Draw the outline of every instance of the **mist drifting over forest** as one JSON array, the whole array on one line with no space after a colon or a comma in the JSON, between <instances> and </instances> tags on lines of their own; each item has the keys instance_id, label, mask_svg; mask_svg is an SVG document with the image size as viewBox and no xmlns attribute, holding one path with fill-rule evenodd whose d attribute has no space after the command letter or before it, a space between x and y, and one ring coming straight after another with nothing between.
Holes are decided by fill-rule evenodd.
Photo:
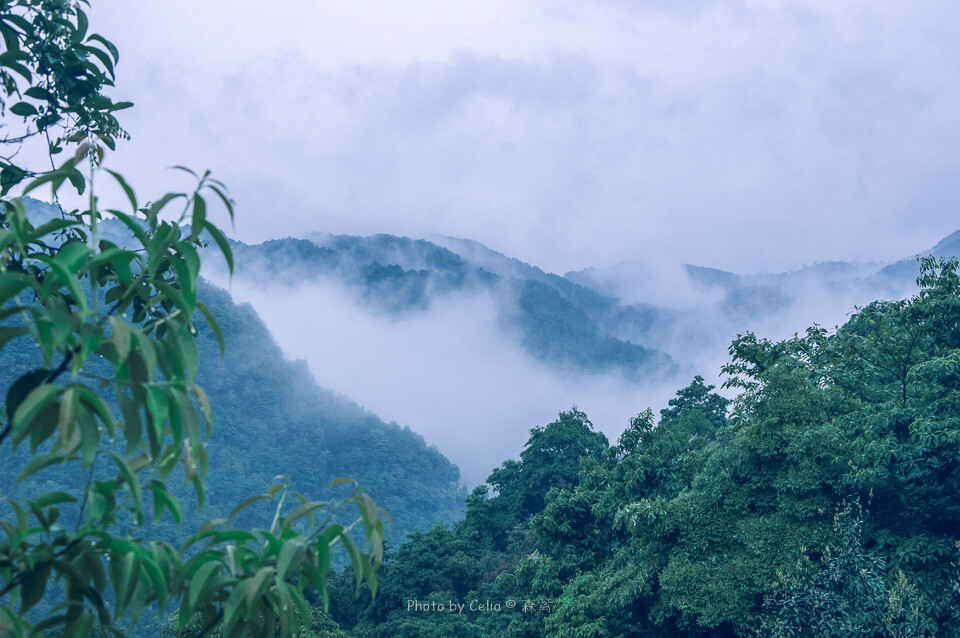
<instances>
[{"instance_id":1,"label":"mist drifting over forest","mask_svg":"<svg viewBox=\"0 0 960 638\"><path fill-rule=\"evenodd\" d=\"M132 2L128 0L15 0L0 12L0 445L0 635L363 638L640 638L828 637L925 638L960 635L960 6L955 0L757 0L542 2L519 0Z\"/></svg>"},{"instance_id":2,"label":"mist drifting over forest","mask_svg":"<svg viewBox=\"0 0 960 638\"><path fill-rule=\"evenodd\" d=\"M787 273L738 274L700 266L633 262L555 275L470 241L438 236L429 241L387 236L356 237L310 234L310 240L287 240L237 248L245 263L230 281L215 267L207 274L236 298L253 306L288 357L306 360L318 384L343 394L386 420L410 426L460 467L468 487L482 482L499 459L516 456L532 427L573 406L585 411L599 430L615 441L631 419L645 409L665 405L677 389L698 374L719 387L731 340L749 330L766 339L786 339L816 323L829 329L841 325L858 307L878 298L901 298L915 293L918 264L911 257L880 263L825 262ZM583 316L586 327L546 323L526 305L547 303L525 289L533 282L556 295L548 312ZM639 345L663 359L641 362L590 358L601 339L625 349ZM945 256L960 251L955 235L925 252ZM578 352L577 341L590 344Z\"/></svg>"}]
</instances>

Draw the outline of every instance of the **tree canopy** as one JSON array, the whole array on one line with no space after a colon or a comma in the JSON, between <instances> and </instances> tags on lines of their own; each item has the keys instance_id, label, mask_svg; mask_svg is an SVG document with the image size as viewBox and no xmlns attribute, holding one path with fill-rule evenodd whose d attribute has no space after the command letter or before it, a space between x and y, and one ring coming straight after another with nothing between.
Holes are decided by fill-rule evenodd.
<instances>
[{"instance_id":1,"label":"tree canopy","mask_svg":"<svg viewBox=\"0 0 960 638\"><path fill-rule=\"evenodd\" d=\"M449 635L620 637L645 636L923 636L956 634L960 591L960 526L957 521L960 472L960 289L957 261L923 258L916 296L902 301L877 301L857 310L846 324L831 332L816 325L786 341L770 341L745 332L732 342L725 385L740 392L731 403L698 377L671 400L657 422L651 409L636 416L613 446L590 433L585 415L574 410L547 427L533 430L519 461L508 461L492 473L487 486L474 490L464 522L413 537L387 558L382 587L391 591L389 602L369 610L334 610L334 616L356 636L413 636L431 626ZM516 602L493 613L432 614L404 607L411 600Z\"/></svg>"}]
</instances>

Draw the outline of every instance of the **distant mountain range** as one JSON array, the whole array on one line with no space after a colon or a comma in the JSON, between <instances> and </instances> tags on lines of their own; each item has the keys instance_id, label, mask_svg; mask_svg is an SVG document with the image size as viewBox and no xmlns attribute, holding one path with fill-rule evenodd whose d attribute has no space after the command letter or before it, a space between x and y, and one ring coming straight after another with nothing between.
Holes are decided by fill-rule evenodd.
<instances>
[{"instance_id":1,"label":"distant mountain range","mask_svg":"<svg viewBox=\"0 0 960 638\"><path fill-rule=\"evenodd\" d=\"M457 516L464 494L457 470L441 453L454 457L471 485L525 439L525 432L543 417L577 403L596 414L611 406L599 424L612 437L626 422L626 416L654 406L697 373L714 379L732 338L748 329L769 338L785 338L815 322L831 327L842 322L855 306L880 298L900 298L915 293L918 263L910 256L884 263L823 262L785 273L740 274L698 265L624 262L611 267L552 274L467 239L432 237L428 240L385 235L363 237L314 233L252 245L234 242L237 270L232 281L250 283L264 305L278 299L280 285L292 292L305 283L328 284L345 293L356 308L327 307L328 313L359 312L396 325L411 323L452 301L482 299L494 309L496 337L556 377L525 369L508 376L502 365L516 365L517 359L487 357L477 386L466 391L481 399L466 409L442 412L425 429L418 416L391 416L427 435L426 441L409 429L387 423L338 394L318 387L306 366L285 361L274 339L253 311L264 313L268 306L238 306L217 288L207 288L208 302L222 318L230 346L227 359L219 359L212 344L202 345L210 354L199 381L208 387L219 418L212 442L221 441L224 463L211 475L212 491L230 499L285 470L300 484L317 485L336 473L358 476L394 512L401 531ZM411 390L402 387L392 395L429 405L445 407L463 402L465 395L434 387L428 381ZM923 253L943 257L960 255L960 230ZM331 372L323 381L338 392L344 360L327 359L319 363ZM511 396L484 383L483 374L509 377ZM356 384L347 393L381 414L395 405L355 396ZM122 244L123 227L107 222L100 232ZM378 359L369 356L354 362L375 377ZM212 253L204 263L206 274L223 283ZM52 215L50 207L34 201L30 206L36 215ZM458 331L458 323L437 320L435 330ZM330 330L305 339L336 340L340 334ZM301 359L303 342L295 342L286 355ZM551 394L541 388L564 378L567 384ZM402 450L402 463L383 465ZM474 433L469 442L456 443L466 430ZM490 337L490 332L474 331L471 338ZM484 411L483 402L503 407Z\"/></svg>"},{"instance_id":2,"label":"distant mountain range","mask_svg":"<svg viewBox=\"0 0 960 638\"><path fill-rule=\"evenodd\" d=\"M675 374L679 368L667 354L615 335L608 326L630 321L642 326L653 321L654 308L622 305L619 300L578 283L506 257L473 242L448 240L466 256L436 243L388 235L362 237L313 234L306 239L271 240L252 246L237 242L234 248L238 265L237 276L263 282L305 282L331 279L345 286L370 312L388 314L399 320L428 310L440 299L454 295L487 294L497 299L499 327L535 358L562 369L591 373L618 371L631 380L640 381L654 375Z\"/></svg>"},{"instance_id":3,"label":"distant mountain range","mask_svg":"<svg viewBox=\"0 0 960 638\"><path fill-rule=\"evenodd\" d=\"M632 382L688 376L722 356L734 335L750 329L764 336L783 338L815 322L826 325L840 324L854 307L879 298L900 298L913 293L918 269L917 259L909 257L886 263L821 262L787 273L739 274L698 265L666 265L627 261L605 269L592 268L556 275L502 254L472 240L431 236L430 241L390 235L356 236L313 233L301 238L274 239L254 246L236 242L238 277L264 282L331 281L343 286L370 313L386 314L400 321L427 311L438 301L456 295L489 295L496 300L499 329L532 357L560 370L569 370L582 374L619 373ZM943 257L960 255L960 230L924 253Z\"/></svg>"}]
</instances>

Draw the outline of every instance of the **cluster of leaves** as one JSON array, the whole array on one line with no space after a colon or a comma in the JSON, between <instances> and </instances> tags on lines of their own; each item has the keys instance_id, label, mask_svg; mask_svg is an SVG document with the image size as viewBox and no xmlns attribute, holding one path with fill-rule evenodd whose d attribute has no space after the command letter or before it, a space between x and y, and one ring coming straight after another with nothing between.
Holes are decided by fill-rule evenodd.
<instances>
[{"instance_id":1,"label":"cluster of leaves","mask_svg":"<svg viewBox=\"0 0 960 638\"><path fill-rule=\"evenodd\" d=\"M105 625L127 618L133 627L147 606L180 599L180 617L187 621L196 609L212 623L223 622L224 632L261 631L278 619L288 635L300 626L292 614L310 615L300 588L286 580L296 570L325 597L323 582L332 543L343 542L359 575L375 587L373 575L382 548L383 526L369 497L356 491L349 499L357 504L374 554L364 558L341 525L313 525L312 511L330 504L305 500L281 516L282 497L272 526L258 535L230 527L229 518L210 521L179 548L110 533L120 524L140 529L146 525L144 492L152 498L153 523L167 510L179 525L183 513L164 483L175 467L181 466L202 507L207 458L204 442L212 422L206 394L193 381L199 362L194 341L194 314L200 314L215 332L220 329L196 294L201 228L210 231L230 262L229 246L204 217L206 207L201 188L210 187L223 196L221 187L204 175L196 192L165 197L141 209L127 187L134 214L109 211L129 227L135 248L124 248L96 237L96 211L66 215L35 228L26 216L20 199L5 201L0 249L7 258L0 267L3 341L24 338L36 343L43 366L23 373L9 388L0 440L9 436L14 449L28 443L32 459L20 474L20 480L51 467L74 463L88 477L81 498L62 491L37 495L22 502L6 497L16 521L1 521L6 537L0 545L0 574L11 605L2 607L7 630L24 631L31 628L25 616L52 583L62 582L63 598L32 631L60 626L66 634L85 634L96 620ZM188 201L180 222L159 221L162 208L179 198ZM50 181L57 188L75 164L74 160L32 182L31 188ZM112 589L112 615L104 599L108 581ZM280 487L241 503L273 497ZM60 524L62 514L74 524L72 532ZM305 529L293 527L305 515L311 524ZM189 232L180 225L185 218L192 222Z\"/></svg>"},{"instance_id":2,"label":"cluster of leaves","mask_svg":"<svg viewBox=\"0 0 960 638\"><path fill-rule=\"evenodd\" d=\"M815 563L806 553L798 560L795 573L779 574L764 602L757 635L774 638L785 638L789 636L860 636L867 638L876 634L876 624L864 621L864 615L882 619L882 633L893 638L905 638L925 635L919 626L921 601L917 595L917 589L900 570L894 581L889 583L885 561L879 556L866 550L863 543L863 512L859 504L848 503L834 515L835 540Z\"/></svg>"},{"instance_id":3,"label":"cluster of leaves","mask_svg":"<svg viewBox=\"0 0 960 638\"><path fill-rule=\"evenodd\" d=\"M179 527L183 509L166 484L175 468L181 467L202 508L208 460L205 442L213 422L208 399L194 380L200 362L195 341L198 315L223 343L217 321L196 295L201 249L212 239L232 271L233 255L224 234L207 219L207 200L212 193L233 216L233 206L222 184L203 173L192 193L171 193L141 207L133 190L119 174L100 167L103 150L119 129L109 113L119 107L100 94L117 56L112 45L95 35L84 40L88 21L78 2L5 2L0 22L5 48L0 58L7 97L21 91L11 72L32 84L22 95L47 101L34 115L15 104L9 111L34 120L40 132L66 117L63 129L82 131L50 142L48 153L55 154L63 143L84 140L61 167L37 174L23 194L49 184L54 198L68 184L80 195L98 172L112 176L128 199L130 211L100 210L91 187L88 210L64 212L59 217L34 226L20 197L0 200L0 349L18 340L34 345L39 367L20 371L9 388L0 418L0 440L29 458L17 481L68 471L81 478L79 490L18 494L15 486L4 486L0 547L0 634L23 635L55 630L66 636L89 636L95 624L112 633L135 625L146 610L178 606L180 631L198 614L205 633L216 626L225 636L295 634L313 618L303 590L310 585L326 603L325 579L332 547L339 542L348 554L358 579L376 593L375 571L381 560L384 530L378 507L357 488L339 502L312 501L281 484L241 502L227 518L209 520L179 546L148 538L150 529L167 511ZM233 526L232 518L251 503L276 500L271 524L254 532ZM345 504L356 505L369 554L363 554L346 528L330 519ZM128 231L123 241L113 242L98 235L103 212L121 221ZM179 216L166 220L174 203L183 203ZM62 60L48 49L62 45ZM93 39L111 54L85 43ZM325 519L314 518L322 510L331 510Z\"/></svg>"},{"instance_id":4,"label":"cluster of leaves","mask_svg":"<svg viewBox=\"0 0 960 638\"><path fill-rule=\"evenodd\" d=\"M38 173L14 162L22 143L33 136L44 136L50 156L63 152L68 143L91 137L113 150L117 138L127 137L113 113L133 105L129 102L114 102L103 90L114 85L114 68L119 58L117 47L100 35L88 32L88 20L82 6L89 3L64 0L1 0L0 5L0 33L5 47L0 56L0 112L18 117L17 121L4 120L2 128L7 129L0 141L10 152L0 156L0 195L6 195L14 186ZM100 160L103 151L96 148Z\"/></svg>"}]
</instances>

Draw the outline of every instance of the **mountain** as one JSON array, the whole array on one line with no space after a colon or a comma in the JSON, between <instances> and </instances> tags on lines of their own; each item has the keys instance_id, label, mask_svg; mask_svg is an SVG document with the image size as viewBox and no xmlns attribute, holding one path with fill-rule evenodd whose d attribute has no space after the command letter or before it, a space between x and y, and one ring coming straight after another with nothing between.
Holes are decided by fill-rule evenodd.
<instances>
[{"instance_id":1,"label":"mountain","mask_svg":"<svg viewBox=\"0 0 960 638\"><path fill-rule=\"evenodd\" d=\"M331 479L343 476L357 480L391 516L399 539L413 529L425 529L440 521L456 520L461 514L465 494L458 468L410 428L386 422L347 399L317 385L303 361L287 361L251 305L234 303L228 293L205 282L197 290L221 325L228 347L221 358L214 335L202 330L198 345L202 364L196 380L208 393L216 423L210 438L210 469L207 481L211 501L233 504L270 484L276 475L286 475L298 491L319 495Z\"/></svg>"},{"instance_id":2,"label":"mountain","mask_svg":"<svg viewBox=\"0 0 960 638\"><path fill-rule=\"evenodd\" d=\"M785 337L813 323L831 326L841 323L854 306L878 298L898 298L911 294L918 268L915 258L888 264L835 261L815 263L791 272L740 274L698 265L674 265L628 261L606 268L592 268L556 275L467 239L432 235L429 241L389 235L357 236L310 233L301 238L275 239L254 245L236 243L240 278L260 285L326 282L342 287L353 301L370 314L386 316L401 323L428 312L444 299L487 296L495 304L498 331L531 357L559 371L590 376L616 373L634 385L694 374L718 367L732 338L749 329L770 337ZM931 255L944 256L960 254L960 230L930 249Z\"/></svg>"},{"instance_id":3,"label":"mountain","mask_svg":"<svg viewBox=\"0 0 960 638\"><path fill-rule=\"evenodd\" d=\"M387 422L342 396L317 385L305 362L287 360L254 309L249 304L237 304L225 290L201 279L197 297L205 302L221 327L227 345L222 357L214 334L200 322L196 341L201 363L195 380L208 394L215 423L208 442L209 470L206 480L206 504L199 522L188 519L183 529L195 529L202 520L225 516L238 502L269 487L278 475L288 476L293 489L320 498L331 479L346 476L357 480L390 515L395 526L396 540L415 529L426 529L439 521L451 521L461 517L466 493L458 468L410 428ZM40 356L30 339L14 339L0 349L0 392L5 396L10 385L21 373L39 366ZM12 461L0 463L0 484L5 494L16 490L16 477L25 459L22 449ZM79 490L75 477L58 474L57 468L32 476L21 489L32 492L32 481L52 481L68 492ZM28 214L35 223L57 213L53 206L27 199ZM121 243L126 235L120 223L107 219L101 226L101 235ZM190 503L194 499L191 490L177 488L178 496ZM170 526L162 532L173 540L180 534ZM250 521L251 527L264 526L263 520ZM183 507L186 515L195 508Z\"/></svg>"},{"instance_id":4,"label":"mountain","mask_svg":"<svg viewBox=\"0 0 960 638\"><path fill-rule=\"evenodd\" d=\"M682 365L691 365L701 372L723 361L727 344L738 334L749 330L768 338L786 338L814 323L830 327L843 323L854 308L876 299L894 299L907 297L915 292L919 265L915 256L888 263L819 262L791 272L740 274L697 265L685 264L677 268L640 262L622 262L607 268L591 268L565 273L567 279L620 300L621 305L628 308L646 305L655 309L646 323L620 323L608 329L619 338L634 341L665 352ZM941 257L960 256L960 230L920 254Z\"/></svg>"},{"instance_id":5,"label":"mountain","mask_svg":"<svg viewBox=\"0 0 960 638\"><path fill-rule=\"evenodd\" d=\"M321 281L334 281L348 289L356 301L371 311L401 320L430 310L436 302L457 295L489 295L497 301L499 328L530 355L557 368L590 374L617 372L634 381L676 373L679 366L666 354L614 335L610 328L625 314L645 315L656 311L645 307L624 308L616 299L562 277L506 257L471 241L446 239L452 247L465 252L465 256L432 242L389 235L357 236L312 234L306 239L289 238L248 245L236 241L234 248L238 265L237 277L264 284Z\"/></svg>"}]
</instances>

